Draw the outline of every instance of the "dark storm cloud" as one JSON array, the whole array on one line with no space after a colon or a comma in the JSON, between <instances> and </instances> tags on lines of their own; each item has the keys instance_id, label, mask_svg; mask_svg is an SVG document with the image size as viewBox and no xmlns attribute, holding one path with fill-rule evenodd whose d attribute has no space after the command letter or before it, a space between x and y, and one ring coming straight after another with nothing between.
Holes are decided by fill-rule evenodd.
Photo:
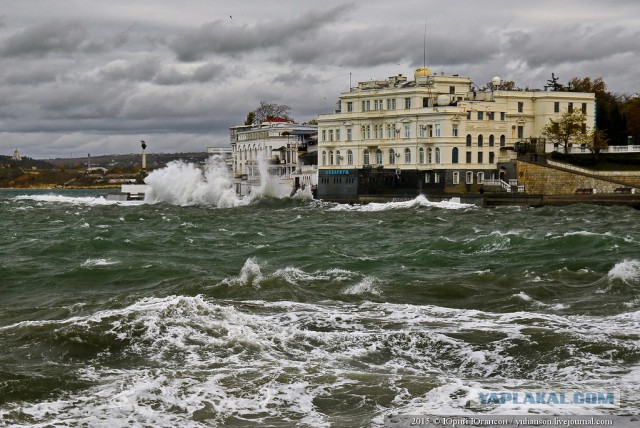
<instances>
[{"instance_id":1,"label":"dark storm cloud","mask_svg":"<svg viewBox=\"0 0 640 428\"><path fill-rule=\"evenodd\" d=\"M350 9L351 5L342 5L320 12L312 11L291 19L281 19L266 21L260 21L252 26L232 23L232 18L203 24L200 28L188 32L175 39L171 45L179 60L187 62L200 60L210 54L235 55L265 49L274 48L283 49L292 41L302 37L309 39L320 29L330 23L334 23L342 18L345 12Z\"/></svg>"},{"instance_id":2,"label":"dark storm cloud","mask_svg":"<svg viewBox=\"0 0 640 428\"><path fill-rule=\"evenodd\" d=\"M85 42L87 35L87 31L82 24L72 21L50 21L31 26L22 30L6 39L2 45L0 52L6 56L34 56L45 55L51 53L70 53L78 50Z\"/></svg>"},{"instance_id":3,"label":"dark storm cloud","mask_svg":"<svg viewBox=\"0 0 640 428\"><path fill-rule=\"evenodd\" d=\"M629 53L640 55L640 47L637 42L640 37L640 30L632 30L617 26L605 28L601 26L577 24L578 25L548 26L534 30L514 30L505 33L505 53L510 57L519 58L532 67L551 66L566 63L575 63L585 61L602 61L614 55Z\"/></svg>"}]
</instances>

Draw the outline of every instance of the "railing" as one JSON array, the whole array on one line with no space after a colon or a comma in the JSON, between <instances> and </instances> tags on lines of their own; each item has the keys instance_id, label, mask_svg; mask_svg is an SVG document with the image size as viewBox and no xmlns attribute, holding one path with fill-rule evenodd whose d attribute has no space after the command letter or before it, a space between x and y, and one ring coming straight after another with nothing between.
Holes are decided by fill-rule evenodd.
<instances>
[{"instance_id":1,"label":"railing","mask_svg":"<svg viewBox=\"0 0 640 428\"><path fill-rule=\"evenodd\" d=\"M599 171L580 167L570 164L549 160L547 160L547 164L556 167L577 172L594 176L602 176L611 178L617 176L632 176L640 175L640 173L636 171Z\"/></svg>"},{"instance_id":2,"label":"railing","mask_svg":"<svg viewBox=\"0 0 640 428\"><path fill-rule=\"evenodd\" d=\"M501 187L507 191L508 192L512 192L512 185L500 179L485 179L483 183L484 185L488 186L492 186ZM517 179L516 182L517 184Z\"/></svg>"}]
</instances>

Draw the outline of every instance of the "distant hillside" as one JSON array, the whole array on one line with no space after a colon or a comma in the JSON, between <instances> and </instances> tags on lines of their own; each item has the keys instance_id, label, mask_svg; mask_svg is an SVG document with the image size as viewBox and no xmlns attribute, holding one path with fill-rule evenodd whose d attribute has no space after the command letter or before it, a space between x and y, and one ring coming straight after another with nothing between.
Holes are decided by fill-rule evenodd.
<instances>
[{"instance_id":1,"label":"distant hillside","mask_svg":"<svg viewBox=\"0 0 640 428\"><path fill-rule=\"evenodd\" d=\"M146 157L148 169L155 169L163 167L168 163L175 160L183 160L187 162L200 163L205 161L210 155L205 152L195 152L191 153L148 153ZM91 156L91 166L98 167L98 166L110 169L116 167L124 168L141 165L141 153L134 154L118 154ZM63 158L45 159L44 162L58 167L62 165L69 168L78 167L86 167L88 159L85 157L77 158Z\"/></svg>"}]
</instances>

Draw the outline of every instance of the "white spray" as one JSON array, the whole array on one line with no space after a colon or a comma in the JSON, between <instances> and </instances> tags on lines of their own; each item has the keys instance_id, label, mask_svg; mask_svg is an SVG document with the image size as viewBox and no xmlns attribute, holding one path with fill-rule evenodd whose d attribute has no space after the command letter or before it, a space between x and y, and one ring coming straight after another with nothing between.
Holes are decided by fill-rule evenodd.
<instances>
[{"instance_id":1,"label":"white spray","mask_svg":"<svg viewBox=\"0 0 640 428\"><path fill-rule=\"evenodd\" d=\"M251 196L239 197L235 192L233 186L233 180L224 160L219 155L208 158L203 169L193 164L182 161L172 161L164 168L152 171L145 179L145 183L149 185L150 189L145 196L145 201L149 203L165 202L177 205L201 205L225 208L247 205L253 201L264 197L283 198L289 196L290 192L287 188L278 184L277 180L269 175L267 163L263 156L257 160L261 178L260 187L252 192Z\"/></svg>"}]
</instances>

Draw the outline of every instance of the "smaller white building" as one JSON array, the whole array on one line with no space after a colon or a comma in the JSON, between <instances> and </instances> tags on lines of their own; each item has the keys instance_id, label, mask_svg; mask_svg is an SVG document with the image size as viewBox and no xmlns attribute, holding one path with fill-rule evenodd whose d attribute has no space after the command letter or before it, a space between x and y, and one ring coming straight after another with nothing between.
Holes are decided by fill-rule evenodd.
<instances>
[{"instance_id":1,"label":"smaller white building","mask_svg":"<svg viewBox=\"0 0 640 428\"><path fill-rule=\"evenodd\" d=\"M287 188L290 194L298 188L317 185L317 129L315 125L298 124L287 119L275 118L268 122L264 122L258 125L239 125L230 127L230 136L232 156L232 168L236 181L236 192L240 195L250 194L253 189L260 187L263 181L263 175L266 174L282 188Z\"/></svg>"}]
</instances>

